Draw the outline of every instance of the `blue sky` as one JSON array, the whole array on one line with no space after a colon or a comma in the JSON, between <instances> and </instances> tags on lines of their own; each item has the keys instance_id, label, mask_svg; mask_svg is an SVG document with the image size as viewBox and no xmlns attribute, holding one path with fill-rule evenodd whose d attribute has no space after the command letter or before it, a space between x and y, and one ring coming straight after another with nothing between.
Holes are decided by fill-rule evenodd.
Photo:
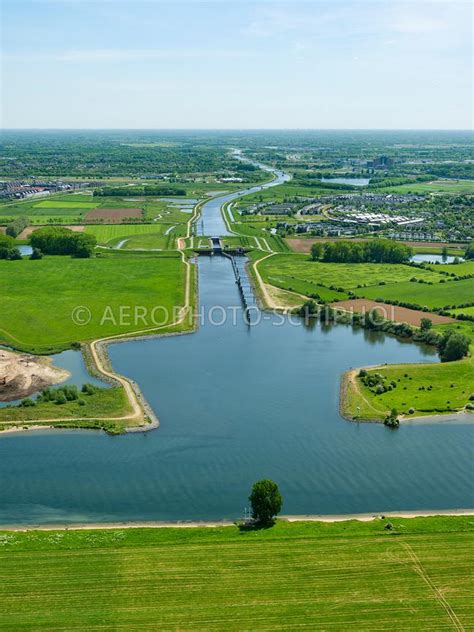
<instances>
[{"instance_id":1,"label":"blue sky","mask_svg":"<svg viewBox=\"0 0 474 632\"><path fill-rule=\"evenodd\" d=\"M472 127L472 11L470 3L451 0L375 0L357 1L257 2L218 0L213 2L142 0L3 0L2 119L3 127L70 128L467 128Z\"/></svg>"}]
</instances>

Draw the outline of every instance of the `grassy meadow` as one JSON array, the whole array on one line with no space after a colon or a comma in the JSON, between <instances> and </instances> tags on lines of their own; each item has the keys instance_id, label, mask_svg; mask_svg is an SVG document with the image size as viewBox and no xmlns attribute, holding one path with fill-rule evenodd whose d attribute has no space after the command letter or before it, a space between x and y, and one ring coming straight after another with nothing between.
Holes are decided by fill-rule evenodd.
<instances>
[{"instance_id":1,"label":"grassy meadow","mask_svg":"<svg viewBox=\"0 0 474 632\"><path fill-rule=\"evenodd\" d=\"M445 306L454 306L474 301L474 278L457 281L446 281L446 283L430 285L408 282L392 283L382 286L362 288L357 290L357 294L366 298L373 299L379 298L410 302L431 308L442 308ZM418 269L416 273L416 278L425 278L418 274Z\"/></svg>"},{"instance_id":2,"label":"grassy meadow","mask_svg":"<svg viewBox=\"0 0 474 632\"><path fill-rule=\"evenodd\" d=\"M185 268L179 253L164 255L143 253L140 257L118 251L121 254L106 254L90 259L77 259L59 256L49 256L37 261L26 259L15 261L0 261L0 276L2 280L2 308L0 312L0 341L22 350L40 353L48 353L70 347L73 342L83 341L150 328L171 322L175 317L173 308L184 304ZM73 319L73 309L79 306L86 307L90 312L90 321L85 324L76 324ZM152 309L159 307L153 319ZM169 311L167 319L161 307ZM140 314L147 314L140 320Z\"/></svg>"},{"instance_id":3,"label":"grassy meadow","mask_svg":"<svg viewBox=\"0 0 474 632\"><path fill-rule=\"evenodd\" d=\"M382 282L389 284L396 284L407 281L414 276L429 281L437 282L442 278L436 271L417 269L406 265L396 264L378 264L368 263L352 264L313 262L306 254L279 254L265 260L259 266L259 270L264 280L268 280L270 276L277 277L282 275L295 280L354 290L359 286L377 286Z\"/></svg>"},{"instance_id":4,"label":"grassy meadow","mask_svg":"<svg viewBox=\"0 0 474 632\"><path fill-rule=\"evenodd\" d=\"M42 402L30 407L23 407L13 406L0 408L0 433L5 427L18 426L32 422L38 424L38 419L45 419L52 420L56 418L64 420L58 423L62 427L101 428L114 433L121 432L127 425L127 421L103 421L98 419L120 417L131 413L130 404L122 387L96 389L92 394L81 394L80 399L84 404L78 404L78 400L68 401L64 404L59 405L54 402ZM49 426L56 423L49 421L44 423ZM71 420L81 418L81 423ZM72 421L63 421L68 418Z\"/></svg>"},{"instance_id":5,"label":"grassy meadow","mask_svg":"<svg viewBox=\"0 0 474 632\"><path fill-rule=\"evenodd\" d=\"M474 543L472 517L379 518L371 522L311 523L288 523L280 520L272 529L242 532L237 527L133 529L114 528L106 530L0 532L0 580L3 588L0 629L99 630L134 629L195 630L284 630L290 629L325 630L470 630L474 625L474 591L471 559ZM394 529L384 529L389 520Z\"/></svg>"},{"instance_id":6,"label":"grassy meadow","mask_svg":"<svg viewBox=\"0 0 474 632\"><path fill-rule=\"evenodd\" d=\"M393 381L398 385L392 390L379 395L374 393L356 377L355 384L348 385L343 401L343 411L348 416L371 420L381 420L395 407L400 415L409 415L410 408L414 409L414 416L455 412L462 411L469 401L469 397L474 394L474 363L470 357L461 361L449 363L389 365L367 369L368 374L379 374L383 376L387 384Z\"/></svg>"}]
</instances>

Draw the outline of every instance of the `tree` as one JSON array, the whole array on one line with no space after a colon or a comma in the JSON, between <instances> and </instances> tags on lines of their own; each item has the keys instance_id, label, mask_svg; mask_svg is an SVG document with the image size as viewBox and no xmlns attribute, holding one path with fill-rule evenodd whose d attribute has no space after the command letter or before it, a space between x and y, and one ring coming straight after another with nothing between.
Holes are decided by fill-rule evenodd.
<instances>
[{"instance_id":1,"label":"tree","mask_svg":"<svg viewBox=\"0 0 474 632\"><path fill-rule=\"evenodd\" d=\"M420 327L421 331L425 332L429 331L432 327L433 324L431 319L427 318L422 318L420 323Z\"/></svg>"},{"instance_id":2,"label":"tree","mask_svg":"<svg viewBox=\"0 0 474 632\"><path fill-rule=\"evenodd\" d=\"M262 524L268 524L272 522L274 518L281 510L283 500L277 484L273 481L268 479L263 479L254 484L249 498L252 508L252 515L255 520Z\"/></svg>"},{"instance_id":3,"label":"tree","mask_svg":"<svg viewBox=\"0 0 474 632\"><path fill-rule=\"evenodd\" d=\"M439 344L439 354L442 362L447 362L459 360L466 356L469 353L470 339L463 334L455 332L452 330L447 330L443 336Z\"/></svg>"},{"instance_id":4,"label":"tree","mask_svg":"<svg viewBox=\"0 0 474 632\"><path fill-rule=\"evenodd\" d=\"M474 259L474 242L471 242L469 246L467 248L464 255L466 259Z\"/></svg>"},{"instance_id":5,"label":"tree","mask_svg":"<svg viewBox=\"0 0 474 632\"><path fill-rule=\"evenodd\" d=\"M311 247L311 259L314 261L319 260L322 256L324 252L324 248L323 244L319 242L315 242Z\"/></svg>"}]
</instances>

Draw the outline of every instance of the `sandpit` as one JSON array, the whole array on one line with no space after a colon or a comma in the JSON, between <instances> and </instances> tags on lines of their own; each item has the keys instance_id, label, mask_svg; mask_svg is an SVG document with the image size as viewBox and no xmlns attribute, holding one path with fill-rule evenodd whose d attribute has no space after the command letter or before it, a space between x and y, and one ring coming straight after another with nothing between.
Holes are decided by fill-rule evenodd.
<instances>
[{"instance_id":1,"label":"sandpit","mask_svg":"<svg viewBox=\"0 0 474 632\"><path fill-rule=\"evenodd\" d=\"M67 370L54 367L50 359L31 355L15 353L4 349L0 349L0 401L6 402L20 399L51 385L56 384L65 380L71 375Z\"/></svg>"}]
</instances>

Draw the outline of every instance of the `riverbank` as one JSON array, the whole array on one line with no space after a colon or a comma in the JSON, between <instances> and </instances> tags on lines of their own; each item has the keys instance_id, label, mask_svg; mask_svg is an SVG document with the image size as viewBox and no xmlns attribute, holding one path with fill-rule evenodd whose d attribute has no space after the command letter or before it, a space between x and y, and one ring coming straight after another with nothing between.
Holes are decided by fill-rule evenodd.
<instances>
[{"instance_id":1,"label":"riverbank","mask_svg":"<svg viewBox=\"0 0 474 632\"><path fill-rule=\"evenodd\" d=\"M113 414L104 415L110 406L102 411L94 410L82 416L86 409L78 409L75 414L64 415L62 407L41 404L20 410L15 408L0 410L0 425L7 429L41 424L42 426L51 424L56 427L81 428L99 428L113 433L149 431L158 427L159 421L152 408L148 403L136 382L116 373L112 367L108 358L107 346L112 343L129 341L143 337L179 334L194 330L195 323L192 319L188 328L186 319L197 299L196 294L197 286L195 268L190 263L184 252L178 252L185 269L184 280L183 304L177 316L172 322L123 334L116 334L97 339L82 347L87 368L91 374L111 384L123 389L127 404L118 411L115 407ZM44 366L48 367L48 359L45 357ZM69 375L65 375L62 379L66 379ZM39 391L40 387L31 392ZM183 325L184 331L180 330Z\"/></svg>"},{"instance_id":2,"label":"riverbank","mask_svg":"<svg viewBox=\"0 0 474 632\"><path fill-rule=\"evenodd\" d=\"M75 524L61 523L46 525L41 524L33 525L0 525L0 531L22 532L35 531L74 531L97 530L134 529L162 529L187 528L191 529L202 528L211 528L232 527L241 522L237 520L184 521L178 520L174 521L144 521L79 523ZM445 517L468 516L474 516L474 509L459 509L425 510L393 511L371 513L334 514L280 515L277 522L298 523L341 523L354 521L359 522L371 522L381 520Z\"/></svg>"}]
</instances>

